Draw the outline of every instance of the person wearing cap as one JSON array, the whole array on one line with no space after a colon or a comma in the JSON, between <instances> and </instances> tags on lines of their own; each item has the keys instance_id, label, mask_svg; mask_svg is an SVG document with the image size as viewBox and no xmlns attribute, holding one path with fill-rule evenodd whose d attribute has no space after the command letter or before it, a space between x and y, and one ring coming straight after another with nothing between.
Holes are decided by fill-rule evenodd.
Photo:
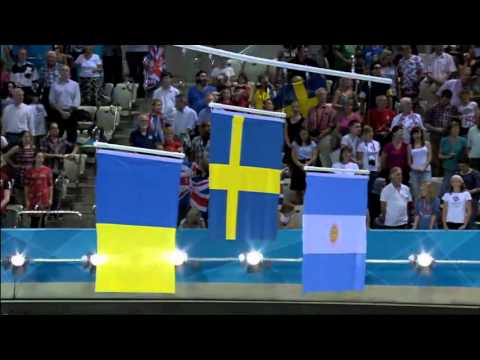
<instances>
[{"instance_id":1,"label":"person wearing cap","mask_svg":"<svg viewBox=\"0 0 480 360\"><path fill-rule=\"evenodd\" d=\"M470 221L469 228L475 229L476 220L478 216L478 207L480 199L480 172L471 168L469 164L469 159L465 155L459 162L459 174L462 178L464 182L466 190L469 192L472 198L472 215Z\"/></svg>"},{"instance_id":2,"label":"person wearing cap","mask_svg":"<svg viewBox=\"0 0 480 360\"><path fill-rule=\"evenodd\" d=\"M459 175L453 175L450 180L450 186L449 191L442 196L443 204L442 218L443 228L446 230L465 230L469 224L472 213L472 197L469 191L466 190L465 184L463 178Z\"/></svg>"}]
</instances>

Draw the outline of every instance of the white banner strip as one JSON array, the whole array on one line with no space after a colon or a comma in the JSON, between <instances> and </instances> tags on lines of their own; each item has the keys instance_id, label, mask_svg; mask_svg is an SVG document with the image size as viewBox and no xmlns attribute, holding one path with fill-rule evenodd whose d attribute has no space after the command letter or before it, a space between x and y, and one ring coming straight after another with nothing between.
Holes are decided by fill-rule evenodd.
<instances>
[{"instance_id":1,"label":"white banner strip","mask_svg":"<svg viewBox=\"0 0 480 360\"><path fill-rule=\"evenodd\" d=\"M319 167L305 166L304 169L305 171L318 172L325 172L332 173L330 172L339 173L337 172L346 173L353 173L361 175L369 175L371 171L366 170L362 170L344 169L327 168L323 167Z\"/></svg>"},{"instance_id":2,"label":"white banner strip","mask_svg":"<svg viewBox=\"0 0 480 360\"><path fill-rule=\"evenodd\" d=\"M185 159L185 154L181 153L163 151L161 150L147 149L129 146L99 142L95 142L94 145L97 148L103 149L123 151L130 152L147 154L160 156L167 157L171 157L181 159Z\"/></svg>"},{"instance_id":3,"label":"white banner strip","mask_svg":"<svg viewBox=\"0 0 480 360\"><path fill-rule=\"evenodd\" d=\"M246 55L215 48L199 45L172 45L174 46L200 52L251 63L261 64L270 66L288 69L320 74L330 76L340 77L385 84L392 85L392 80L388 78L379 77L349 72L346 72L328 69L302 65L289 63Z\"/></svg>"},{"instance_id":4,"label":"white banner strip","mask_svg":"<svg viewBox=\"0 0 480 360\"><path fill-rule=\"evenodd\" d=\"M282 112L276 112L261 110L250 108L241 107L230 105L228 105L217 103L212 102L208 104L211 108L216 109L228 110L247 113L264 116L281 118L284 119L286 118L286 114Z\"/></svg>"}]
</instances>

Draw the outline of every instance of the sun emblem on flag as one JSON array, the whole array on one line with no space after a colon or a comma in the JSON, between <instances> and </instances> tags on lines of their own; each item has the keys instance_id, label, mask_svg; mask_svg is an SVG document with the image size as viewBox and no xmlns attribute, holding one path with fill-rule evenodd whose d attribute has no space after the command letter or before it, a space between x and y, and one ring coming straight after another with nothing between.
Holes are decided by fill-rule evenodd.
<instances>
[{"instance_id":1,"label":"sun emblem on flag","mask_svg":"<svg viewBox=\"0 0 480 360\"><path fill-rule=\"evenodd\" d=\"M337 224L333 224L331 227L330 232L330 242L334 244L338 241L339 235L339 228Z\"/></svg>"}]
</instances>

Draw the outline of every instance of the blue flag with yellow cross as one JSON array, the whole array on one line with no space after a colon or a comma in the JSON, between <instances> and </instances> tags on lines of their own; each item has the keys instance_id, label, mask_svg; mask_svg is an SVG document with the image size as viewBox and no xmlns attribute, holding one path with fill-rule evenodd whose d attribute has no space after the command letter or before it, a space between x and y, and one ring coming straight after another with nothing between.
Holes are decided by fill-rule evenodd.
<instances>
[{"instance_id":1,"label":"blue flag with yellow cross","mask_svg":"<svg viewBox=\"0 0 480 360\"><path fill-rule=\"evenodd\" d=\"M284 122L283 118L227 111L220 109L212 109L211 142L209 157L210 184L209 218L209 233L211 239L221 239L231 241L245 241L251 244L258 244L276 238L278 221L277 216L278 199L280 192L280 180L282 165L281 158L284 130Z\"/></svg>"},{"instance_id":2,"label":"blue flag with yellow cross","mask_svg":"<svg viewBox=\"0 0 480 360\"><path fill-rule=\"evenodd\" d=\"M100 149L97 152L96 203L97 254L106 260L96 267L96 292L120 293L175 293L175 267L172 261L172 256L175 251L179 185L182 159Z\"/></svg>"}]
</instances>

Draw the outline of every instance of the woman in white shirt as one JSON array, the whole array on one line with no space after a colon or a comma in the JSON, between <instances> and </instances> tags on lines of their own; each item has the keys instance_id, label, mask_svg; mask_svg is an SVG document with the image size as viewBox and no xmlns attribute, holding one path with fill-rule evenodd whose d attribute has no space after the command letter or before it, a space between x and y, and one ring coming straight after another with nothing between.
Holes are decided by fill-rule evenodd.
<instances>
[{"instance_id":1,"label":"woman in white shirt","mask_svg":"<svg viewBox=\"0 0 480 360\"><path fill-rule=\"evenodd\" d=\"M450 185L450 190L442 196L442 200L444 201L442 215L442 220L444 229L463 230L467 228L470 219L472 206L471 207L472 198L470 192L467 191L462 177L458 175L451 176Z\"/></svg>"},{"instance_id":2,"label":"woman in white shirt","mask_svg":"<svg viewBox=\"0 0 480 360\"><path fill-rule=\"evenodd\" d=\"M84 53L79 56L75 62L78 67L80 91L81 91L82 105L97 106L97 101L98 91L100 84L103 63L98 55L93 53L93 46L86 46Z\"/></svg>"},{"instance_id":3,"label":"woman in white shirt","mask_svg":"<svg viewBox=\"0 0 480 360\"><path fill-rule=\"evenodd\" d=\"M362 137L362 141L358 144L357 149L357 162L360 166L361 169L368 170L370 171L368 187L368 193L371 193L376 180L380 171L380 155L381 147L380 143L375 140L373 140L374 132L372 127L367 125L363 127Z\"/></svg>"},{"instance_id":4,"label":"woman in white shirt","mask_svg":"<svg viewBox=\"0 0 480 360\"><path fill-rule=\"evenodd\" d=\"M353 162L353 149L349 146L345 146L341 149L340 156L340 162L334 163L333 166L334 169L342 169L355 170L359 170L359 167L357 163ZM352 172L352 175L354 175L354 172Z\"/></svg>"},{"instance_id":5,"label":"woman in white shirt","mask_svg":"<svg viewBox=\"0 0 480 360\"><path fill-rule=\"evenodd\" d=\"M432 155L431 146L429 142L425 140L424 131L418 127L414 127L411 132L410 142L407 153L410 167L410 182L412 195L415 200L419 193L421 184L430 180L432 176L431 169L431 163Z\"/></svg>"}]
</instances>

